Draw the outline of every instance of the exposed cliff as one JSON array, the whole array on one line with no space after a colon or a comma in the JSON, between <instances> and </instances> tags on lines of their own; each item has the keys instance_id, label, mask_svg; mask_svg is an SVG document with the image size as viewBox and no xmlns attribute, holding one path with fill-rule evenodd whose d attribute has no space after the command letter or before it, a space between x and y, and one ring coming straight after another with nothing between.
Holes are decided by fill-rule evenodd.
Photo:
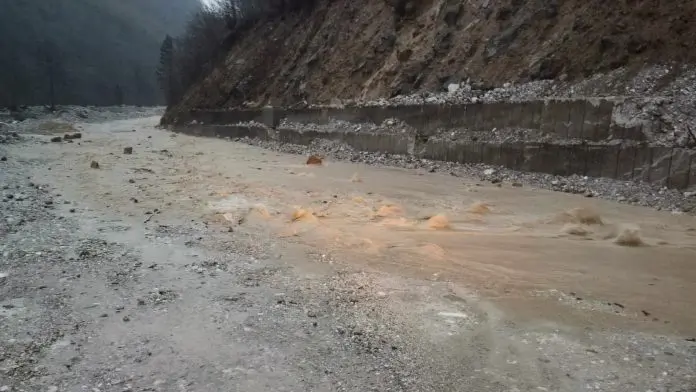
<instances>
[{"instance_id":1,"label":"exposed cliff","mask_svg":"<svg viewBox=\"0 0 696 392\"><path fill-rule=\"evenodd\" d=\"M225 61L203 81L191 89L180 104L168 113L174 117L178 111L194 108L219 108L253 104L293 105L299 102L328 103L335 99L372 99L422 91L441 91L448 83L470 80L473 85L485 88L505 83L545 79L578 80L597 73L624 67L628 78L647 64L693 64L696 60L696 23L696 3L688 0L663 1L653 0L528 0L426 0L420 1L386 0L326 0L317 2L312 10L258 23L235 37ZM665 74L663 83L671 83L679 72Z\"/></svg>"}]
</instances>

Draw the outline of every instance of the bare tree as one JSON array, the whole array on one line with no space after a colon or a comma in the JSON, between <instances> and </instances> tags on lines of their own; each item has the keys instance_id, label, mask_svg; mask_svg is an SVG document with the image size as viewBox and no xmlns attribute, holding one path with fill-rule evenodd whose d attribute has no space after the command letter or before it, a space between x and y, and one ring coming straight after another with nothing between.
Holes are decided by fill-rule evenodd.
<instances>
[{"instance_id":1,"label":"bare tree","mask_svg":"<svg viewBox=\"0 0 696 392\"><path fill-rule=\"evenodd\" d=\"M40 45L39 52L39 63L43 68L47 78L48 86L48 101L52 110L55 110L56 102L56 89L63 86L65 82L65 71L59 51L56 45L51 41L46 40Z\"/></svg>"}]
</instances>

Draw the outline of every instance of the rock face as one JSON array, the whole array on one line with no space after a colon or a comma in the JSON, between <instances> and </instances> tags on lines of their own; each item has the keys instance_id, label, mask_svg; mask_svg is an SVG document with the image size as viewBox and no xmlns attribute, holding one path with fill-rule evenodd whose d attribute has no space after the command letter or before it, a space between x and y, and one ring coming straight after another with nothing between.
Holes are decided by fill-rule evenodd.
<instances>
[{"instance_id":1,"label":"rock face","mask_svg":"<svg viewBox=\"0 0 696 392\"><path fill-rule=\"evenodd\" d=\"M625 3L621 2L567 0L497 1L481 0L465 1L458 0L424 1L319 0L310 12L290 14L278 19L256 24L233 38L224 67L217 69L191 90L177 109L235 107L249 101L259 105L289 106L299 102L328 103L335 99L354 99L371 100L428 91L445 91L469 84L474 88L484 90L510 82L542 80L576 81L594 74L625 67L627 77L635 77L643 65L669 62L694 63L696 59L696 25L688 21L696 19L696 5L690 1Z\"/></svg>"}]
</instances>

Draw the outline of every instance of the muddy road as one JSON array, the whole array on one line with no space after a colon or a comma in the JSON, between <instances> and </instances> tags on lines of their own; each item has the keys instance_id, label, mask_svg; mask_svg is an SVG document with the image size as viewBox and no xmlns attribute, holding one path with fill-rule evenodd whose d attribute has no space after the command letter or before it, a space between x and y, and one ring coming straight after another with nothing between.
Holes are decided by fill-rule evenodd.
<instances>
[{"instance_id":1,"label":"muddy road","mask_svg":"<svg viewBox=\"0 0 696 392\"><path fill-rule=\"evenodd\" d=\"M500 186L444 175L331 161L315 166L305 165L306 157L284 154L228 141L179 135L155 128L157 117L81 125L82 139L51 143L49 131L0 148L0 228L0 391L672 391L696 390L696 223L693 217L505 184Z\"/></svg>"}]
</instances>

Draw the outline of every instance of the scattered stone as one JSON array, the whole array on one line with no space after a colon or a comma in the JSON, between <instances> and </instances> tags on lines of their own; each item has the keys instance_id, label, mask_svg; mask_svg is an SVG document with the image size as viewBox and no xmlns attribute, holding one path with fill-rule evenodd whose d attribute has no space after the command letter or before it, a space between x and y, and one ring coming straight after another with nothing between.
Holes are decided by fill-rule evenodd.
<instances>
[{"instance_id":1,"label":"scattered stone","mask_svg":"<svg viewBox=\"0 0 696 392\"><path fill-rule=\"evenodd\" d=\"M133 147L126 147L123 149L123 153L127 155L131 155L133 152Z\"/></svg>"},{"instance_id":2,"label":"scattered stone","mask_svg":"<svg viewBox=\"0 0 696 392\"><path fill-rule=\"evenodd\" d=\"M82 134L80 133L75 133L71 134L65 134L63 138L65 139L63 140L69 140L80 139L82 138Z\"/></svg>"},{"instance_id":3,"label":"scattered stone","mask_svg":"<svg viewBox=\"0 0 696 392\"><path fill-rule=\"evenodd\" d=\"M90 165L91 168L94 169L99 169L100 167L99 163L96 161L92 161Z\"/></svg>"},{"instance_id":4,"label":"scattered stone","mask_svg":"<svg viewBox=\"0 0 696 392\"><path fill-rule=\"evenodd\" d=\"M512 185L512 187L516 187L518 188L523 187L523 184L519 182L514 182L510 185Z\"/></svg>"},{"instance_id":5,"label":"scattered stone","mask_svg":"<svg viewBox=\"0 0 696 392\"><path fill-rule=\"evenodd\" d=\"M134 179L129 179L128 182L132 184L136 182L135 181Z\"/></svg>"},{"instance_id":6,"label":"scattered stone","mask_svg":"<svg viewBox=\"0 0 696 392\"><path fill-rule=\"evenodd\" d=\"M76 209L74 208L72 208L68 211L71 213L75 213L76 211Z\"/></svg>"},{"instance_id":7,"label":"scattered stone","mask_svg":"<svg viewBox=\"0 0 696 392\"><path fill-rule=\"evenodd\" d=\"M322 165L323 163L323 159L320 157L316 155L311 155L307 160L306 164L309 165Z\"/></svg>"},{"instance_id":8,"label":"scattered stone","mask_svg":"<svg viewBox=\"0 0 696 392\"><path fill-rule=\"evenodd\" d=\"M123 317L123 321L125 322L129 322L131 320L129 316L128 317L127 315Z\"/></svg>"},{"instance_id":9,"label":"scattered stone","mask_svg":"<svg viewBox=\"0 0 696 392\"><path fill-rule=\"evenodd\" d=\"M0 156L0 161L7 161L7 157L5 156L1 157Z\"/></svg>"},{"instance_id":10,"label":"scattered stone","mask_svg":"<svg viewBox=\"0 0 696 392\"><path fill-rule=\"evenodd\" d=\"M52 137L50 140L50 141L55 143L59 143L63 141L62 137L58 136L56 137Z\"/></svg>"}]
</instances>

